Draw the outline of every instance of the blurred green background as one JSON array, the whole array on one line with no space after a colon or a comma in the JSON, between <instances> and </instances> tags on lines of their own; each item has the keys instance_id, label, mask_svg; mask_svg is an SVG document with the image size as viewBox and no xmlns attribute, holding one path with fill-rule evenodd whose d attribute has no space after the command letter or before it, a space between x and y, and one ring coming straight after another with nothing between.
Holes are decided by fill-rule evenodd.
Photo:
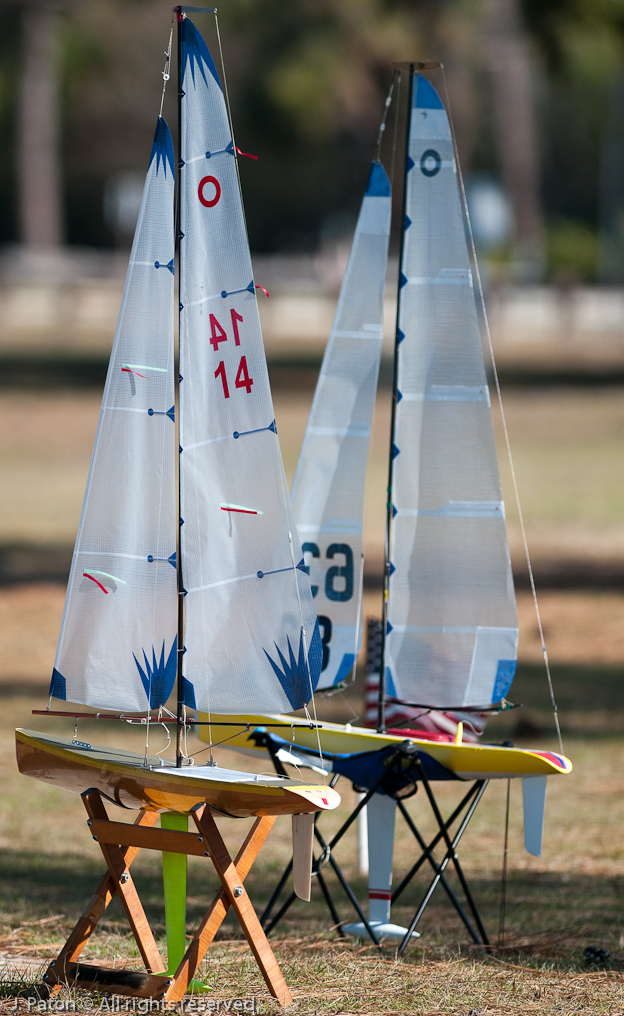
<instances>
[{"instance_id":1,"label":"blurred green background","mask_svg":"<svg viewBox=\"0 0 624 1016\"><path fill-rule=\"evenodd\" d=\"M620 282L624 277L622 236L624 217L624 3L619 0L265 0L230 0L218 11L233 115L239 147L260 156L257 163L241 159L251 245L254 252L314 251L327 231L344 229L356 213L395 60L443 60L446 79L436 78L436 85L449 94L464 172L501 182L515 218L511 235L491 244L490 256L500 264L517 259L517 239L538 243L539 275L555 280ZM23 126L25 77L37 71L28 60L28 47L36 47L37 18L44 20L52 52L33 64L55 80L54 117L61 213L58 237L73 245L108 247L124 241L104 213L105 193L117 173L143 172L160 100L162 55L167 43L171 6L161 0L2 0L0 7L0 171L0 244L25 240L20 201L20 130ZM212 18L194 15L201 23L217 52ZM175 87L170 83L164 111L174 121ZM513 182L513 163L525 179Z\"/></svg>"}]
</instances>

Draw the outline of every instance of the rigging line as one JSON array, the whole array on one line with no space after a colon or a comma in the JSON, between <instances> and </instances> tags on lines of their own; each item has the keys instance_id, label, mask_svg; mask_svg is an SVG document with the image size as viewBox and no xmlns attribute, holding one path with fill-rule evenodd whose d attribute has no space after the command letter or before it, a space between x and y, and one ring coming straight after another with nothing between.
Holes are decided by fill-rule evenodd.
<instances>
[{"instance_id":1,"label":"rigging line","mask_svg":"<svg viewBox=\"0 0 624 1016\"><path fill-rule=\"evenodd\" d=\"M189 755L188 750L188 738L190 730L190 726L188 720L186 705L185 703L183 710L184 726L183 730L184 732L184 747L183 752L185 757L188 759Z\"/></svg>"},{"instance_id":2,"label":"rigging line","mask_svg":"<svg viewBox=\"0 0 624 1016\"><path fill-rule=\"evenodd\" d=\"M464 212L466 219L477 286L499 407L509 465L511 474L525 557L538 627L558 742L560 751L564 753L562 737L559 721L557 706L539 606L523 514L521 506L519 492L504 409L500 384L489 323L471 223L451 112L447 84L443 65L440 64L443 79L447 109L456 161L458 178Z\"/></svg>"},{"instance_id":3,"label":"rigging line","mask_svg":"<svg viewBox=\"0 0 624 1016\"><path fill-rule=\"evenodd\" d=\"M311 697L313 716L313 722L310 716L306 704L305 709L308 719L316 726L317 745L321 761L323 756L317 715L315 697L310 668L309 656L301 601L297 568L297 564L294 553L292 533L289 531L288 535L295 586L297 597L304 655ZM289 494L287 487L283 464L280 473L280 486L283 505L287 521L289 516L288 507Z\"/></svg>"},{"instance_id":4,"label":"rigging line","mask_svg":"<svg viewBox=\"0 0 624 1016\"><path fill-rule=\"evenodd\" d=\"M319 755L322 761L322 748L316 707L316 703L310 668L309 656L301 601L297 568L297 564L294 553L292 533L289 531L288 535L295 586L297 597L304 655L311 697L313 720L311 718L306 705L305 709L307 717L315 725ZM289 517L288 507L289 496L283 464L280 472L280 486L283 505L287 521Z\"/></svg>"},{"instance_id":5,"label":"rigging line","mask_svg":"<svg viewBox=\"0 0 624 1016\"><path fill-rule=\"evenodd\" d=\"M171 71L171 60L174 30L176 25L176 13L172 12L168 44L165 53L165 63L162 73L163 81L159 114L162 119L167 83L170 79ZM146 721L146 732L144 754L144 763L147 767L147 762L149 743L151 707L152 676L150 672L149 679L149 689L147 698ZM158 526L158 543L160 547L161 526L164 515L162 511L162 503L164 492L161 484L159 499ZM152 630L155 630L156 620L156 598L154 597L152 603ZM176 202L174 197L174 263L175 265L176 210ZM171 743L171 737L167 729L167 749ZM179 186L177 178L179 174L175 173L175 186ZM175 381L174 383L174 405L175 403Z\"/></svg>"},{"instance_id":6,"label":"rigging line","mask_svg":"<svg viewBox=\"0 0 624 1016\"><path fill-rule=\"evenodd\" d=\"M392 100L393 92L399 72L395 69L389 91L385 101L384 108L376 142L375 157L376 161L380 161L381 148L382 142L386 128L386 123L387 117Z\"/></svg>"},{"instance_id":7,"label":"rigging line","mask_svg":"<svg viewBox=\"0 0 624 1016\"><path fill-rule=\"evenodd\" d=\"M167 726L162 721L163 706L161 706L158 713L157 720L164 729L167 736L167 742L163 749L155 753L157 757L161 757L162 753L169 749L171 742L171 737L170 732Z\"/></svg>"},{"instance_id":8,"label":"rigging line","mask_svg":"<svg viewBox=\"0 0 624 1016\"><path fill-rule=\"evenodd\" d=\"M225 69L217 11L215 8L214 13L216 32L218 44L221 68L223 79L223 89L229 125L232 139L234 160L236 171L244 228L247 239L249 242L249 237L241 184L238 157L238 151L235 138L227 80Z\"/></svg>"},{"instance_id":9,"label":"rigging line","mask_svg":"<svg viewBox=\"0 0 624 1016\"><path fill-rule=\"evenodd\" d=\"M165 52L166 59L163 71L162 70L163 83L160 107L159 115L162 119L166 87L167 83L170 78L171 55L172 49L173 33L176 19L175 14L172 14L171 26L168 46Z\"/></svg>"},{"instance_id":10,"label":"rigging line","mask_svg":"<svg viewBox=\"0 0 624 1016\"><path fill-rule=\"evenodd\" d=\"M390 179L392 188L394 190L394 176L396 157L398 132L400 97L402 78L400 69L396 69L395 74L397 81L397 95L395 105L395 112L393 138L391 157Z\"/></svg>"},{"instance_id":11,"label":"rigging line","mask_svg":"<svg viewBox=\"0 0 624 1016\"><path fill-rule=\"evenodd\" d=\"M395 696L386 696L386 702L393 705L400 705L405 707L443 712L461 712L469 714L498 713L511 710L520 707L504 699L499 700L499 702L493 704L472 706L466 705L438 705L419 703L399 698Z\"/></svg>"},{"instance_id":12,"label":"rigging line","mask_svg":"<svg viewBox=\"0 0 624 1016\"><path fill-rule=\"evenodd\" d=\"M248 241L249 237L245 208L243 198L238 159L238 151L236 143L225 67L222 44L218 20L217 10L215 8L214 13L215 25L223 84L223 92L225 101L228 120L232 141L234 161L236 169L237 181L245 234ZM211 728L210 724L208 730L210 756L211 764L213 761L212 750L212 737ZM209 722L211 718L210 709L208 709Z\"/></svg>"},{"instance_id":13,"label":"rigging line","mask_svg":"<svg viewBox=\"0 0 624 1016\"><path fill-rule=\"evenodd\" d=\"M323 759L321 742L318 725L318 720L316 712L316 704L310 668L308 648L301 601L297 571L297 567L294 552L292 533L289 531L289 540L295 585L297 597L304 653L310 690L313 716L313 721L312 721L306 703L304 707L307 716L316 726L317 738L317 742L321 763L323 763ZM286 508L286 493L284 489L285 475L282 469L282 492Z\"/></svg>"},{"instance_id":14,"label":"rigging line","mask_svg":"<svg viewBox=\"0 0 624 1016\"><path fill-rule=\"evenodd\" d=\"M212 751L213 747L218 747L239 736L241 732L239 731L216 742L212 742L211 737L209 745L206 748L200 749L190 754L188 757L193 759L197 756L206 752L210 751L210 755L211 763L213 763ZM250 731L252 725L248 724L243 732Z\"/></svg>"}]
</instances>

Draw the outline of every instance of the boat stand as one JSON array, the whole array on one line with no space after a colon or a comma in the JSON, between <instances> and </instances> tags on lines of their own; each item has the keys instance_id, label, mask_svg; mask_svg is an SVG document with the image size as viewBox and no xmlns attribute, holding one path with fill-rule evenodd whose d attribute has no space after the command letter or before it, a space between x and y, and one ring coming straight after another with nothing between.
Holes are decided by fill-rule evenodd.
<instances>
[{"instance_id":1,"label":"boat stand","mask_svg":"<svg viewBox=\"0 0 624 1016\"><path fill-rule=\"evenodd\" d=\"M395 902L427 860L433 870L434 875L398 948L399 956L405 950L438 885L442 885L450 901L476 945L489 946L489 940L477 907L462 869L457 852L457 847L480 801L489 781L485 779L475 781L446 821L441 814L430 784L418 759L421 770L420 780L425 790L439 829L430 843L426 843L401 799L396 800L399 810L422 851L420 856L391 896L391 904ZM445 872L451 860L474 921L474 926L467 915L464 908L445 877ZM433 851L443 839L446 851L441 863L437 863ZM460 823L451 839L451 829L455 822Z\"/></svg>"},{"instance_id":2,"label":"boat stand","mask_svg":"<svg viewBox=\"0 0 624 1016\"><path fill-rule=\"evenodd\" d=\"M457 849L489 781L483 778L472 783L448 818L443 817L419 752L407 741L392 753L383 750L384 758L377 779L368 782L369 789L328 844L318 829L318 815L315 816L314 831L322 852L314 861L312 872L316 876L335 928L342 937L346 922L341 920L322 872L323 865L330 863L343 890L359 917L360 924L347 925L349 934L370 938L376 945L380 945L379 922L366 917L334 856L334 849L363 809L379 791L393 798L398 809L420 848L419 856L393 893L387 892L390 904L395 903L422 867L428 863L434 875L403 937L397 937L399 954L403 953L411 939L436 889L441 886L475 944L489 946L489 940L475 901L459 860ZM404 799L414 794L419 782L426 793L438 830L430 842L426 841L405 806ZM275 915L271 916L292 869L292 860L285 870L261 918L262 925L269 935L295 900L295 893L290 894ZM256 744L267 748L276 771L281 775L287 775L278 753L288 743L264 730L256 730L252 736ZM461 902L446 878L445 872L450 863L454 867L466 902ZM349 770L342 773L354 782L354 789L362 790L356 775L357 753L349 757ZM312 749L288 745L289 749L313 755ZM344 768L346 756L336 756L333 765ZM441 845L446 850L438 863L434 851ZM341 773L334 772L331 787L336 783ZM324 759L331 759L331 755L324 753Z\"/></svg>"},{"instance_id":3,"label":"boat stand","mask_svg":"<svg viewBox=\"0 0 624 1016\"><path fill-rule=\"evenodd\" d=\"M192 986L196 971L231 906L234 910L271 995L283 1005L291 1005L292 997L244 887L244 881L276 818L271 815L257 818L234 860L230 856L209 808L199 804L190 813L196 827L196 833L169 828L154 828L158 812L142 809L133 824L109 820L100 792L92 789L82 794L92 836L99 844L108 868L58 956L49 966L43 978L52 995L57 994L63 984L118 995L157 999L162 1003L180 1001ZM222 885L208 908L190 944L173 972L168 971L161 956L129 870L141 847L166 853L210 857ZM116 892L118 893L145 965L146 972L104 968L78 962L78 958Z\"/></svg>"}]
</instances>

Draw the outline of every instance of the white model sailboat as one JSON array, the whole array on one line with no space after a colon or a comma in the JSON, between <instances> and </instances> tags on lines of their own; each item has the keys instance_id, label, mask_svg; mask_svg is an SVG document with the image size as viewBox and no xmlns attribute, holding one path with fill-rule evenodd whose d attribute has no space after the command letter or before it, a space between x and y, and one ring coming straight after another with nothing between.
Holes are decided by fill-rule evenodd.
<instances>
[{"instance_id":1,"label":"white model sailboat","mask_svg":"<svg viewBox=\"0 0 624 1016\"><path fill-rule=\"evenodd\" d=\"M186 16L180 23L182 65L180 219L180 520L176 508L176 394L174 380L174 163L171 133L159 117L106 384L69 583L50 693L51 698L108 710L148 714L165 706L179 681L178 704L183 722L187 708L220 713L236 704L279 711L300 708L311 698L320 671L322 650L316 618L285 481L275 423L239 189L233 143L218 75L204 41Z\"/></svg>"},{"instance_id":2,"label":"white model sailboat","mask_svg":"<svg viewBox=\"0 0 624 1016\"><path fill-rule=\"evenodd\" d=\"M320 674L322 648L315 613L284 476L273 411L237 173L236 153L219 76L205 43L183 8L177 8L180 99L179 259L180 263L180 378L174 370L174 153L170 131L161 115L158 120L110 363L71 571L49 698L142 718L147 725L154 709L165 720L164 707L177 687L177 758L173 760L106 748L21 729L16 734L20 772L81 794L91 789L126 808L186 813L204 807L233 816L296 815L336 807L340 797L329 788L286 779L238 772L213 765L195 765L183 753L183 733L189 709L216 712L235 709L285 711L308 703ZM74 710L47 709L51 713L79 716ZM176 495L176 459L179 463L179 510Z\"/></svg>"},{"instance_id":3,"label":"white model sailboat","mask_svg":"<svg viewBox=\"0 0 624 1016\"><path fill-rule=\"evenodd\" d=\"M525 777L525 844L532 853L540 854L546 775L571 772L571 763L560 753L476 743L488 712L503 708L516 668L518 627L490 405L452 135L445 107L430 82L410 64L406 162L399 273L383 607L383 643L377 730L326 723L319 732L324 753L367 752L410 738L427 757L460 780ZM379 197L367 191L293 486L294 505L321 624L325 652L320 687L331 687L345 679L361 641L358 595L365 464L379 357L372 340L381 334L383 281L386 273L389 185ZM376 794L369 804L370 920L385 924L389 919L394 801ZM295 717L293 738L303 747L316 748L302 721ZM376 226L364 258L360 252L363 233L374 219ZM254 750L246 734L229 741L240 750ZM276 716L256 715L247 719L258 726L275 722ZM384 170L373 166L378 181Z\"/></svg>"},{"instance_id":4,"label":"white model sailboat","mask_svg":"<svg viewBox=\"0 0 624 1016\"><path fill-rule=\"evenodd\" d=\"M518 634L515 600L487 383L450 124L434 86L410 64L410 93L398 297L384 594L384 637L380 721L377 732L324 723L319 737L328 751L367 750L388 741L394 705L412 719L392 734L420 733L434 756L463 778L537 771L530 751L469 743L484 728L483 715L503 705L515 672ZM293 485L293 504L323 634L324 656L319 689L331 688L346 679L360 645L361 540L365 471L381 347L383 287L387 263L390 187L382 166L374 162ZM569 762L546 752L537 770L568 771Z\"/></svg>"}]
</instances>

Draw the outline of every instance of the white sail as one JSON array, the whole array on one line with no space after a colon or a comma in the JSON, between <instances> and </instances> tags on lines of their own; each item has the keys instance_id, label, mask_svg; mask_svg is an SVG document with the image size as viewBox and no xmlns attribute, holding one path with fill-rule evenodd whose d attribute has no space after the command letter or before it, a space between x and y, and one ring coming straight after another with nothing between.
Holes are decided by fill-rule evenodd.
<instances>
[{"instance_id":1,"label":"white sail","mask_svg":"<svg viewBox=\"0 0 624 1016\"><path fill-rule=\"evenodd\" d=\"M176 672L176 548L173 326L174 293L173 148L167 124L159 117L142 199L110 363L71 570L50 695L100 708L142 710L164 704L172 689Z\"/></svg>"},{"instance_id":2,"label":"white sail","mask_svg":"<svg viewBox=\"0 0 624 1016\"><path fill-rule=\"evenodd\" d=\"M359 613L362 569L362 522L366 466L381 353L383 322L383 296L387 265L391 210L391 188L381 163L373 161L303 443L291 492L294 510L322 635L323 659L318 689L329 688L344 681L352 670L360 644L361 633Z\"/></svg>"},{"instance_id":3,"label":"white sail","mask_svg":"<svg viewBox=\"0 0 624 1016\"><path fill-rule=\"evenodd\" d=\"M235 152L220 82L208 49L189 18L180 23L182 50L181 284L180 391L181 419L181 542L186 624L184 666L186 703L209 712L295 709L308 701L317 682L321 663L320 637L288 495L277 436L238 181Z\"/></svg>"},{"instance_id":4,"label":"white sail","mask_svg":"<svg viewBox=\"0 0 624 1016\"><path fill-rule=\"evenodd\" d=\"M420 704L442 707L477 706L499 701L506 694L514 674L517 650L517 617L488 392L451 133L446 112L434 88L419 74L415 75L407 173L406 215L400 282L398 326L398 389L393 454L391 560L385 661L388 695Z\"/></svg>"}]
</instances>

